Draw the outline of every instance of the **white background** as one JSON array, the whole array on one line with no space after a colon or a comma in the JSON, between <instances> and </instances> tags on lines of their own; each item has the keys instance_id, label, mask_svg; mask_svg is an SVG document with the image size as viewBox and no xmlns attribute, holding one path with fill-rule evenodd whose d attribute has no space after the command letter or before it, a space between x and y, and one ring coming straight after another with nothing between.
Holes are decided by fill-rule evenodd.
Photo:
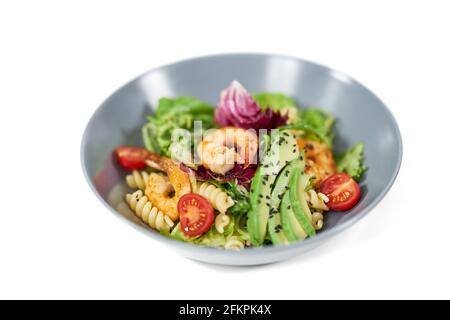
<instances>
[{"instance_id":1,"label":"white background","mask_svg":"<svg viewBox=\"0 0 450 320\"><path fill-rule=\"evenodd\" d=\"M0 298L383 298L450 298L450 221L449 196L450 9L447 1L248 1L166 1L2 1L0 5L0 122L1 156L0 195ZM289 54L322 63L352 75L377 93L391 109L399 122L404 142L404 162L397 181L383 202L363 221L315 251L282 263L254 268L235 268L207 265L188 260L124 224L102 206L88 187L81 172L79 149L83 130L89 118L104 98L125 82L148 69L181 59L213 53L246 51Z\"/></svg>"}]
</instances>

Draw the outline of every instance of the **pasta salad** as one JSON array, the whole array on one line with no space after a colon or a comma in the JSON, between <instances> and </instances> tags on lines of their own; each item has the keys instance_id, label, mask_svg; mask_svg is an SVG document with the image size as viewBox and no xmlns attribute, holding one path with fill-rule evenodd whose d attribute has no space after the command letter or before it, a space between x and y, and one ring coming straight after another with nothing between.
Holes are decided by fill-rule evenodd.
<instances>
[{"instance_id":1,"label":"pasta salad","mask_svg":"<svg viewBox=\"0 0 450 320\"><path fill-rule=\"evenodd\" d=\"M264 93L250 94L238 81L233 81L220 95L216 108L193 97L161 98L155 112L147 117L147 122L142 129L144 146L119 146L113 154L124 173L129 192L124 200L135 215L151 228L169 237L198 245L230 249L267 245L285 245L314 236L324 227L326 216L332 211L345 211L354 207L361 199L361 191L358 183L367 168L364 164L364 146L361 142L342 154L334 154L333 149L333 127L335 119L324 111L314 108L299 108L295 100L281 93Z\"/></svg>"}]
</instances>

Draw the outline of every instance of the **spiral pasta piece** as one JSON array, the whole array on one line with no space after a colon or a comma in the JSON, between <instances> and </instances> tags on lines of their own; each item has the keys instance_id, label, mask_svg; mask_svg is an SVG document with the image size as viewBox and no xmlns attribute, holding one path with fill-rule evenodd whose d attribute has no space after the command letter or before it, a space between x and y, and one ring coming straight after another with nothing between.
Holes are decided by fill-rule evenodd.
<instances>
[{"instance_id":1,"label":"spiral pasta piece","mask_svg":"<svg viewBox=\"0 0 450 320\"><path fill-rule=\"evenodd\" d=\"M312 215L312 223L316 231L317 230L321 230L324 224L324 217L322 213L320 212L314 212Z\"/></svg>"},{"instance_id":2,"label":"spiral pasta piece","mask_svg":"<svg viewBox=\"0 0 450 320\"><path fill-rule=\"evenodd\" d=\"M211 184L206 182L201 182L198 188L198 194L202 196L208 200L214 208L220 212L220 213L225 214L228 209L234 205L233 199L225 192L219 188Z\"/></svg>"},{"instance_id":3,"label":"spiral pasta piece","mask_svg":"<svg viewBox=\"0 0 450 320\"><path fill-rule=\"evenodd\" d=\"M231 218L227 215L223 213L221 213L217 215L215 219L215 227L217 231L221 234L223 234L225 230L226 227L230 224L231 220Z\"/></svg>"},{"instance_id":4,"label":"spiral pasta piece","mask_svg":"<svg viewBox=\"0 0 450 320\"><path fill-rule=\"evenodd\" d=\"M134 170L131 174L126 176L126 181L128 185L131 189L136 189L145 190L149 176L149 175L146 171L142 171L140 172L136 170Z\"/></svg>"},{"instance_id":5,"label":"spiral pasta piece","mask_svg":"<svg viewBox=\"0 0 450 320\"><path fill-rule=\"evenodd\" d=\"M157 230L161 232L169 232L172 227L174 226L174 222L166 215L150 203L147 197L143 194L142 190L138 190L132 194L126 194L126 200L130 207L135 213L138 217L152 228Z\"/></svg>"},{"instance_id":6,"label":"spiral pasta piece","mask_svg":"<svg viewBox=\"0 0 450 320\"><path fill-rule=\"evenodd\" d=\"M245 245L243 241L239 240L238 238L233 236L228 239L224 246L225 249L232 250L239 250L243 249Z\"/></svg>"},{"instance_id":7,"label":"spiral pasta piece","mask_svg":"<svg viewBox=\"0 0 450 320\"><path fill-rule=\"evenodd\" d=\"M328 211L329 209L326 204L329 200L327 196L319 192L318 194L314 189L312 189L308 191L305 191L305 196L310 205L311 208L318 210L324 211Z\"/></svg>"}]
</instances>

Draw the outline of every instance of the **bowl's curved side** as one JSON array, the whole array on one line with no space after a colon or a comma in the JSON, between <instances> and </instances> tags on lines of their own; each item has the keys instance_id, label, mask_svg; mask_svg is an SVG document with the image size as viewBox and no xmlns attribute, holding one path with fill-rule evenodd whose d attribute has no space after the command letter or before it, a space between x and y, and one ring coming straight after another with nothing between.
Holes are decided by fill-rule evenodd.
<instances>
[{"instance_id":1,"label":"bowl's curved side","mask_svg":"<svg viewBox=\"0 0 450 320\"><path fill-rule=\"evenodd\" d=\"M266 54L226 54L191 59L155 69L144 74L117 90L99 107L86 126L81 145L81 159L83 171L90 187L104 205L131 225L149 236L172 246L190 258L206 262L234 265L262 264L283 260L314 247L347 228L368 214L383 198L394 182L400 168L402 157L402 141L400 131L394 117L381 100L359 82L342 73L314 63L291 57ZM359 141L363 141L366 146L366 163L370 167L362 182L363 196L361 202L353 209L345 214L335 213L328 215L324 230L315 237L283 247L250 248L239 252L200 247L166 238L147 228L131 215L116 210L125 189L115 189L116 200L111 198L111 189L123 178L123 174L111 159L111 151L121 144L141 144L140 128L160 97L165 96L191 95L214 104L221 90L233 79L239 79L251 92L278 91L295 97L301 106L316 106L324 109L337 117L336 131L338 135L335 148L340 151Z\"/></svg>"}]
</instances>

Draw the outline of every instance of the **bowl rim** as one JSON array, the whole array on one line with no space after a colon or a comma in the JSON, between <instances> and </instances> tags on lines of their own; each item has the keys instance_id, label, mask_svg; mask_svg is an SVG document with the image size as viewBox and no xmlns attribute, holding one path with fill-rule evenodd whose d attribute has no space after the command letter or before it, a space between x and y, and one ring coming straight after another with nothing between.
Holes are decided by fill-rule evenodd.
<instances>
[{"instance_id":1,"label":"bowl rim","mask_svg":"<svg viewBox=\"0 0 450 320\"><path fill-rule=\"evenodd\" d=\"M266 53L236 52L197 56L165 64L141 73L118 88L105 99L97 108L90 118L85 127L82 137L80 149L80 157L83 174L90 188L103 205L117 217L138 231L152 238L169 246L177 247L178 249L195 251L202 254L208 253L228 257L236 257L265 254L284 251L296 251L300 248L319 244L327 240L349 228L364 218L379 204L391 189L398 175L402 163L403 155L403 145L401 133L397 122L392 112L379 97L364 85L346 73L324 65L301 58L293 56L275 53ZM87 134L95 119L106 106L108 101L119 91L127 86L132 84L151 73L157 72L166 68L177 65L200 60L233 57L258 57L286 59L301 63L313 65L330 73L345 75L347 82L355 84L365 90L377 100L392 122L398 151L398 156L395 163L394 172L389 181L371 203L359 213L346 221L305 240L292 243L288 245L278 246L269 245L257 247L249 247L242 250L226 250L222 248L218 248L208 247L181 241L165 236L143 225L133 222L126 218L108 203L98 192L88 174L85 158L85 154L87 142Z\"/></svg>"}]
</instances>

